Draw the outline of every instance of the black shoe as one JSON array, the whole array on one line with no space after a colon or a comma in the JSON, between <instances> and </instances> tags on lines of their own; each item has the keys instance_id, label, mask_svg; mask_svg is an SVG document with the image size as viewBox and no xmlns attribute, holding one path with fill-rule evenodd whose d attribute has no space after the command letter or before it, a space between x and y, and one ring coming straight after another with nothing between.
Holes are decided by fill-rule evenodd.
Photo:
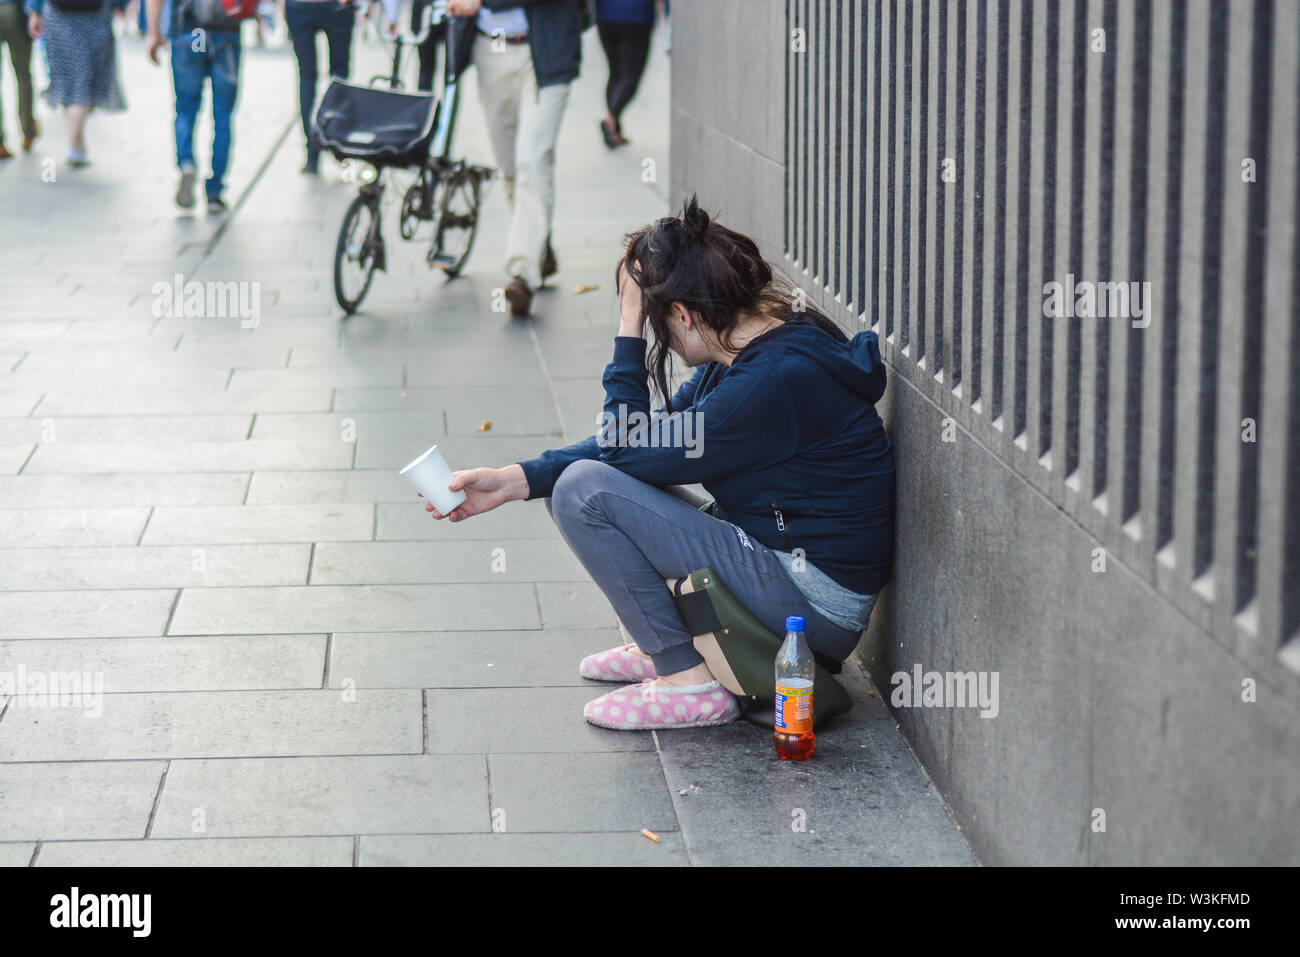
<instances>
[{"instance_id":1,"label":"black shoe","mask_svg":"<svg viewBox=\"0 0 1300 957\"><path fill-rule=\"evenodd\" d=\"M309 147L305 164L301 171L306 174L313 175L318 174L319 158L319 151Z\"/></svg>"},{"instance_id":2,"label":"black shoe","mask_svg":"<svg viewBox=\"0 0 1300 957\"><path fill-rule=\"evenodd\" d=\"M207 212L211 215L218 215L224 213L228 210L227 204L218 196L216 197L209 197L207 201Z\"/></svg>"},{"instance_id":3,"label":"black shoe","mask_svg":"<svg viewBox=\"0 0 1300 957\"><path fill-rule=\"evenodd\" d=\"M599 124L600 130L605 144L607 148L612 150L619 145L617 132L613 127L608 124L606 120L602 119Z\"/></svg>"},{"instance_id":4,"label":"black shoe","mask_svg":"<svg viewBox=\"0 0 1300 957\"><path fill-rule=\"evenodd\" d=\"M504 295L510 306L511 314L515 316L529 316L532 298L532 292L522 278L516 277L511 279L504 289Z\"/></svg>"},{"instance_id":5,"label":"black shoe","mask_svg":"<svg viewBox=\"0 0 1300 957\"><path fill-rule=\"evenodd\" d=\"M548 235L542 260L540 266L540 272L543 280L555 274L558 270L558 264Z\"/></svg>"}]
</instances>

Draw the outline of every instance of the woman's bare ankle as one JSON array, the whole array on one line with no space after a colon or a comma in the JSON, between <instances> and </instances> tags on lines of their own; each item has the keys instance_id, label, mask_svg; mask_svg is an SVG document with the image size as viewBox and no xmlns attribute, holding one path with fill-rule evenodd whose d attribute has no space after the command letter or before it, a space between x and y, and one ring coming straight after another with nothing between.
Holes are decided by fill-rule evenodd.
<instances>
[{"instance_id":1,"label":"woman's bare ankle","mask_svg":"<svg viewBox=\"0 0 1300 957\"><path fill-rule=\"evenodd\" d=\"M662 675L657 678L657 683L672 686L690 686L710 683L715 680L706 663L702 662L689 669L667 675Z\"/></svg>"}]
</instances>

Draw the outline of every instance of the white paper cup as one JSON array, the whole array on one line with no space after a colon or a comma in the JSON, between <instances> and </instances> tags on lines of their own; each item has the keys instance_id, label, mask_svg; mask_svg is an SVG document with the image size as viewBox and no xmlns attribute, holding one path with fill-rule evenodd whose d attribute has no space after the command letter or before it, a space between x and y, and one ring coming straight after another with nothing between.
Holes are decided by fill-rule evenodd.
<instances>
[{"instance_id":1,"label":"white paper cup","mask_svg":"<svg viewBox=\"0 0 1300 957\"><path fill-rule=\"evenodd\" d=\"M466 500L466 494L462 491L453 492L447 488L453 474L435 444L419 457L407 465L400 471L415 487L441 514L446 515Z\"/></svg>"}]
</instances>

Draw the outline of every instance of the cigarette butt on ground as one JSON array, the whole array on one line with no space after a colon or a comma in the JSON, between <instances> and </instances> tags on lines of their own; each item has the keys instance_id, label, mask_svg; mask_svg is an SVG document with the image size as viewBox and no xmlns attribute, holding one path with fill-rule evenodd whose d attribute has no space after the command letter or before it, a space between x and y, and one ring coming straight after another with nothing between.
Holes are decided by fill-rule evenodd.
<instances>
[{"instance_id":1,"label":"cigarette butt on ground","mask_svg":"<svg viewBox=\"0 0 1300 957\"><path fill-rule=\"evenodd\" d=\"M661 839L657 834L647 829L643 829L640 833L644 837L656 843L659 843Z\"/></svg>"},{"instance_id":2,"label":"cigarette butt on ground","mask_svg":"<svg viewBox=\"0 0 1300 957\"><path fill-rule=\"evenodd\" d=\"M484 421L478 428L477 432L486 432L492 428L492 421Z\"/></svg>"},{"instance_id":3,"label":"cigarette butt on ground","mask_svg":"<svg viewBox=\"0 0 1300 957\"><path fill-rule=\"evenodd\" d=\"M588 292L597 290L600 287L596 284L582 284L574 287L573 292L576 294L582 294Z\"/></svg>"}]
</instances>

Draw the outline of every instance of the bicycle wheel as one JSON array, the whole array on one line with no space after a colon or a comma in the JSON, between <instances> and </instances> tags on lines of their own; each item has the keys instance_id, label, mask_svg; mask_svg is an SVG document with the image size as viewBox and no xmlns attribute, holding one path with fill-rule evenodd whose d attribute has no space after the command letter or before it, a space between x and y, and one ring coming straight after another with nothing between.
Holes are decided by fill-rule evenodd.
<instances>
[{"instance_id":1,"label":"bicycle wheel","mask_svg":"<svg viewBox=\"0 0 1300 957\"><path fill-rule=\"evenodd\" d=\"M430 254L430 263L444 271L449 278L455 278L463 268L472 248L477 229L477 218L480 201L480 180L475 173L467 169L461 169L448 180L441 193L433 245Z\"/></svg>"},{"instance_id":2,"label":"bicycle wheel","mask_svg":"<svg viewBox=\"0 0 1300 957\"><path fill-rule=\"evenodd\" d=\"M376 268L380 264L383 257L378 215L379 197L377 193L363 193L354 199L344 218L337 241L334 265L334 285L337 303L349 314L355 312L368 291Z\"/></svg>"}]
</instances>

